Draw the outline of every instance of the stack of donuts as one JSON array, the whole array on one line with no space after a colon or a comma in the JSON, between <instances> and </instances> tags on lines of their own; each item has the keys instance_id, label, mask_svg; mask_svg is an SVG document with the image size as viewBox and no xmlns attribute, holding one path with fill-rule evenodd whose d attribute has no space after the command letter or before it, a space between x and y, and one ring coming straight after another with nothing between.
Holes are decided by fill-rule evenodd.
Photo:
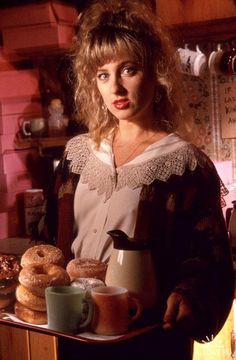
<instances>
[{"instance_id":1,"label":"stack of donuts","mask_svg":"<svg viewBox=\"0 0 236 360\"><path fill-rule=\"evenodd\" d=\"M16 289L16 294L15 313L18 318L29 323L41 325L47 323L47 319L45 295L45 288L49 286L58 285L70 285L70 280L69 276L64 268L64 255L60 249L51 245L37 245L30 248L22 255L21 262L22 269L19 274L19 284Z\"/></svg>"},{"instance_id":2,"label":"stack of donuts","mask_svg":"<svg viewBox=\"0 0 236 360\"><path fill-rule=\"evenodd\" d=\"M91 278L98 279L104 282L107 268L107 264L98 260L89 258L75 258L77 259L70 260L67 265L66 268L67 272L70 276L70 280L73 281L79 278Z\"/></svg>"},{"instance_id":3,"label":"stack of donuts","mask_svg":"<svg viewBox=\"0 0 236 360\"><path fill-rule=\"evenodd\" d=\"M96 286L100 286L105 285L105 276L107 268L107 264L98 260L90 258L75 258L77 259L70 260L66 266L66 270L70 278L71 282L71 286L80 288L84 290L89 290Z\"/></svg>"},{"instance_id":4,"label":"stack of donuts","mask_svg":"<svg viewBox=\"0 0 236 360\"><path fill-rule=\"evenodd\" d=\"M20 269L20 264L18 258L14 255L0 255L0 311L6 310L12 306L13 306L15 299L15 290L17 286L18 282L18 277L21 267Z\"/></svg>"}]
</instances>

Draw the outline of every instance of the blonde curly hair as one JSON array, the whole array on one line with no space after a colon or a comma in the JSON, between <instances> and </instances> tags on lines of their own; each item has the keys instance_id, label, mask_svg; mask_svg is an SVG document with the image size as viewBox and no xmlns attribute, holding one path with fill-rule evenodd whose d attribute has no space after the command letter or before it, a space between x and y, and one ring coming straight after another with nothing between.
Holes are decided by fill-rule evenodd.
<instances>
[{"instance_id":1,"label":"blonde curly hair","mask_svg":"<svg viewBox=\"0 0 236 360\"><path fill-rule=\"evenodd\" d=\"M168 32L164 28L160 21L149 7L143 2L133 0L117 1L101 0L95 2L79 16L77 24L77 34L74 39L73 50L73 67L75 79L75 103L80 118L89 131L91 136L99 146L100 141L115 129L117 125L117 120L108 110L104 112L103 100L97 88L96 79L97 68L127 53L145 69L151 71L156 80L156 91L159 101L153 101L156 115L157 127L168 132L176 131L179 126L179 120L183 114L179 88L180 84L179 69L176 52Z\"/></svg>"}]
</instances>

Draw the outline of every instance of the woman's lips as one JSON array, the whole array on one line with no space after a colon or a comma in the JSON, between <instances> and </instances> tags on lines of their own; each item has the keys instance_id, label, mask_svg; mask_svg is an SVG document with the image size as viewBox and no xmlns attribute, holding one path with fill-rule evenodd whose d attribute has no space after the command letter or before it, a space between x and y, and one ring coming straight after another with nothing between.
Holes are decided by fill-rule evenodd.
<instances>
[{"instance_id":1,"label":"woman's lips","mask_svg":"<svg viewBox=\"0 0 236 360\"><path fill-rule=\"evenodd\" d=\"M128 108L130 103L128 99L119 99L121 100L117 100L113 102L114 107L119 110L127 109Z\"/></svg>"}]
</instances>

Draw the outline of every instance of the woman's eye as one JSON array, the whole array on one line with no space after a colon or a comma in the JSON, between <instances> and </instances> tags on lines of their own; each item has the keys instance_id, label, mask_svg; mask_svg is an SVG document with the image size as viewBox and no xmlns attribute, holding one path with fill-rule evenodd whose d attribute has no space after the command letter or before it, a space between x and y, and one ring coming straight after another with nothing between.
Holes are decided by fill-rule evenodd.
<instances>
[{"instance_id":1,"label":"woman's eye","mask_svg":"<svg viewBox=\"0 0 236 360\"><path fill-rule=\"evenodd\" d=\"M108 79L108 73L103 73L105 72L101 73L98 73L97 76L98 79L103 81Z\"/></svg>"},{"instance_id":2,"label":"woman's eye","mask_svg":"<svg viewBox=\"0 0 236 360\"><path fill-rule=\"evenodd\" d=\"M130 66L128 67L123 68L122 73L125 75L132 75L136 74L137 70L136 68L132 66L131 68Z\"/></svg>"}]
</instances>

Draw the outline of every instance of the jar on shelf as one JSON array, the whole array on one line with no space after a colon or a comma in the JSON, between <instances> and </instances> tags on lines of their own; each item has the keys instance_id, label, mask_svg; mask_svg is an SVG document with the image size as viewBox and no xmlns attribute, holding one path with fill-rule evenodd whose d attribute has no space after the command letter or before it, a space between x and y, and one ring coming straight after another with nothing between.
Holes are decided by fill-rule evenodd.
<instances>
[{"instance_id":1,"label":"jar on shelf","mask_svg":"<svg viewBox=\"0 0 236 360\"><path fill-rule=\"evenodd\" d=\"M48 128L49 136L54 137L65 136L66 134L66 129L68 125L68 119L64 114L64 107L60 99L52 99L49 106L48 107L49 114L48 121Z\"/></svg>"}]
</instances>

